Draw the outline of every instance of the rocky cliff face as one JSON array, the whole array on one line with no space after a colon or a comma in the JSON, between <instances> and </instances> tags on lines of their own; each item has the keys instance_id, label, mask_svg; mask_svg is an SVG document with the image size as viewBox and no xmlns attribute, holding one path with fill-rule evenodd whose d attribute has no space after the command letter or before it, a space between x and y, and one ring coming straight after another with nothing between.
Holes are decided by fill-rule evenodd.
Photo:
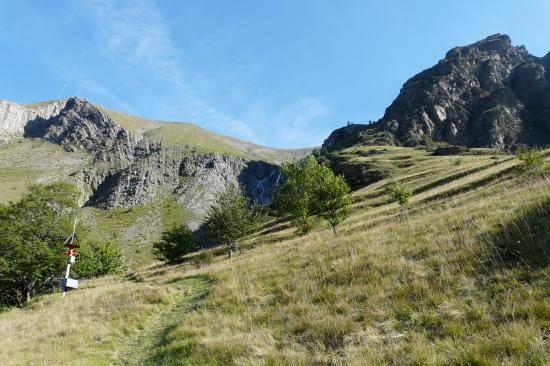
<instances>
[{"instance_id":1,"label":"rocky cliff face","mask_svg":"<svg viewBox=\"0 0 550 366\"><path fill-rule=\"evenodd\" d=\"M179 183L174 189L178 198L178 202L184 205L188 211L195 214L190 223L193 229L197 228L201 218L205 215L208 209L218 194L224 191L229 186L242 186L253 200L265 203L270 201L270 193L279 179L280 171L278 166L259 161L248 161L241 158L216 154L208 154L204 155L194 154L181 159L179 166Z\"/></svg>"},{"instance_id":2,"label":"rocky cliff face","mask_svg":"<svg viewBox=\"0 0 550 366\"><path fill-rule=\"evenodd\" d=\"M149 202L162 195L169 194L186 207L190 216L190 225L196 229L216 196L230 186L242 185L252 199L261 202L269 202L269 195L279 176L279 167L263 161L250 161L239 157L195 152L185 147L164 146L160 143L129 132L89 102L78 98L70 98L64 101L30 113L23 107L13 103L5 104L0 114L4 119L0 121L6 139L16 136L43 139L62 146L67 152L86 151L93 161L71 177L81 187L83 194L83 204L102 208L136 206Z\"/></svg>"},{"instance_id":3,"label":"rocky cliff face","mask_svg":"<svg viewBox=\"0 0 550 366\"><path fill-rule=\"evenodd\" d=\"M399 95L387 109L382 119L372 126L356 125L345 128L355 141L368 141L371 136L381 133L391 134L384 139L390 144L394 138L398 143L412 145L430 141L442 141L474 147L494 147L506 150L518 143L541 145L550 143L550 53L542 58L531 56L523 46L513 47L509 36L496 34L470 46L452 48L438 64L416 75L405 83ZM324 144L324 148L331 149L338 137L346 134L339 130L336 135L331 135Z\"/></svg>"},{"instance_id":4,"label":"rocky cliff face","mask_svg":"<svg viewBox=\"0 0 550 366\"><path fill-rule=\"evenodd\" d=\"M92 154L97 161L114 160L132 160L137 139L87 101L77 98L70 98L59 112L46 117L39 116L28 121L24 128L24 137L39 138L61 145L68 151L84 150Z\"/></svg>"},{"instance_id":5,"label":"rocky cliff face","mask_svg":"<svg viewBox=\"0 0 550 366\"><path fill-rule=\"evenodd\" d=\"M6 142L15 137L19 137L23 136L25 127L29 121L39 118L47 119L58 114L65 106L67 100L63 100L48 102L42 104L36 105L25 106L14 103L8 101L0 100L0 142Z\"/></svg>"}]
</instances>

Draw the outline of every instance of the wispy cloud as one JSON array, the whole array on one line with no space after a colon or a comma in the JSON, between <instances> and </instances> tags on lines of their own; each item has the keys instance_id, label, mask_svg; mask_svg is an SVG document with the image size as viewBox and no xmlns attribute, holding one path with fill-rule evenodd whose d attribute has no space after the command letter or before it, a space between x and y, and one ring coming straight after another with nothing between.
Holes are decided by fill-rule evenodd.
<instances>
[{"instance_id":1,"label":"wispy cloud","mask_svg":"<svg viewBox=\"0 0 550 366\"><path fill-rule=\"evenodd\" d=\"M233 129L245 138L256 138L250 126L216 109L204 98L200 96L200 90L205 89L204 78L199 81L186 72L182 53L174 44L164 18L154 2L147 0L133 0L123 1L97 0L90 3L86 2L88 12L95 24L102 51L125 79L137 87L140 99L153 104L153 109L170 119L184 119L195 121L206 126L224 130Z\"/></svg>"},{"instance_id":2,"label":"wispy cloud","mask_svg":"<svg viewBox=\"0 0 550 366\"><path fill-rule=\"evenodd\" d=\"M316 98L302 98L299 100L277 109L272 106L263 103L255 105L248 110L243 118L250 121L265 121L263 132L259 136L276 142L277 147L296 147L315 146L321 143L330 131L330 128L321 124L320 121L326 121L333 115L333 111L327 106Z\"/></svg>"},{"instance_id":3,"label":"wispy cloud","mask_svg":"<svg viewBox=\"0 0 550 366\"><path fill-rule=\"evenodd\" d=\"M264 100L258 100L254 95L248 95L251 107L243 112L234 111L227 113L214 106L210 101L208 90L216 87L216 81L203 74L197 75L196 70L190 71L186 64L186 56L183 50L175 44L164 16L152 0L96 0L82 3L95 31L99 50L133 92L133 99L147 106L143 109L151 117L195 122L204 127L226 134L263 144L277 141L277 146L298 146L319 144L327 131L314 125L318 119L327 118L332 112L318 100L311 98L304 98L278 108ZM73 75L83 82L89 82L88 88L94 88L105 96L108 91L76 71ZM126 105L111 93L109 99L118 100L121 106Z\"/></svg>"}]
</instances>

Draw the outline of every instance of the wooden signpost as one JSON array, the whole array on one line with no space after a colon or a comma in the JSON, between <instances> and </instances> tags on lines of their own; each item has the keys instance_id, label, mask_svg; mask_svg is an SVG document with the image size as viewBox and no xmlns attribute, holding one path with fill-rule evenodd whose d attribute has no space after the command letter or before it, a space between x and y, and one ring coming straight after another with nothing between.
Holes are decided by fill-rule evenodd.
<instances>
[{"instance_id":1,"label":"wooden signpost","mask_svg":"<svg viewBox=\"0 0 550 366\"><path fill-rule=\"evenodd\" d=\"M68 247L67 252L62 253L67 255L67 263L66 270L64 276L61 281L62 297L64 298L68 288L78 288L78 280L73 279L69 277L70 273L71 265L75 263L76 255L77 253L74 252L75 249L80 247L76 236L75 229L76 231L77 220L75 219L72 233L65 242L65 247Z\"/></svg>"}]
</instances>

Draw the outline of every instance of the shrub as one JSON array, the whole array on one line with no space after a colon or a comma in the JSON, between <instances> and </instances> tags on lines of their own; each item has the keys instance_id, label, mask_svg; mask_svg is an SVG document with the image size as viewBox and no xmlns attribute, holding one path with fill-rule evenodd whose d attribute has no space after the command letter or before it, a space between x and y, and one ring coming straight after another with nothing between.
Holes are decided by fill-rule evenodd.
<instances>
[{"instance_id":1,"label":"shrub","mask_svg":"<svg viewBox=\"0 0 550 366\"><path fill-rule=\"evenodd\" d=\"M79 254L76 262L74 266L75 274L76 272L80 278L91 278L111 274L119 273L123 268L123 257L120 248L115 244L110 242L100 243L101 244L94 243L87 245L83 245L78 251Z\"/></svg>"},{"instance_id":2,"label":"shrub","mask_svg":"<svg viewBox=\"0 0 550 366\"><path fill-rule=\"evenodd\" d=\"M530 149L522 144L517 150L516 157L521 161L523 169L530 170L534 170L538 169L542 166L544 159L543 155L539 150L535 149Z\"/></svg>"},{"instance_id":3,"label":"shrub","mask_svg":"<svg viewBox=\"0 0 550 366\"><path fill-rule=\"evenodd\" d=\"M388 190L393 199L400 205L401 209L401 218L403 219L405 214L404 210L405 206L408 202L412 196L412 191L400 183L394 180L391 180L388 186Z\"/></svg>"},{"instance_id":4,"label":"shrub","mask_svg":"<svg viewBox=\"0 0 550 366\"><path fill-rule=\"evenodd\" d=\"M454 158L456 159L452 159L452 164L455 166L460 166L462 163L462 159L460 158Z\"/></svg>"},{"instance_id":5,"label":"shrub","mask_svg":"<svg viewBox=\"0 0 550 366\"><path fill-rule=\"evenodd\" d=\"M182 224L182 225L175 226L168 230L163 232L161 236L161 241L153 244L154 252L159 259L163 259L172 262L177 261L181 256L198 250L199 246L188 226Z\"/></svg>"},{"instance_id":6,"label":"shrub","mask_svg":"<svg viewBox=\"0 0 550 366\"><path fill-rule=\"evenodd\" d=\"M393 199L401 206L403 206L408 203L408 202L412 196L412 191L398 182L392 179L389 184L388 189Z\"/></svg>"}]
</instances>

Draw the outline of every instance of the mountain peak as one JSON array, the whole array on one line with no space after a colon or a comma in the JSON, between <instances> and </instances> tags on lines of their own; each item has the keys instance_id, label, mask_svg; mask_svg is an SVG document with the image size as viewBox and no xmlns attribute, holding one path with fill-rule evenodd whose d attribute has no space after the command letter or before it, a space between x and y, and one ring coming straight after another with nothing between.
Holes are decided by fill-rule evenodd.
<instances>
[{"instance_id":1,"label":"mountain peak","mask_svg":"<svg viewBox=\"0 0 550 366\"><path fill-rule=\"evenodd\" d=\"M466 46L455 47L448 51L443 61L457 58L470 56L471 57L478 57L480 53L488 54L495 53L516 53L527 54L527 50L523 46L515 47L512 44L511 38L507 35L498 33Z\"/></svg>"},{"instance_id":2,"label":"mountain peak","mask_svg":"<svg viewBox=\"0 0 550 366\"><path fill-rule=\"evenodd\" d=\"M508 46L508 47L512 46L512 42L510 37L508 35L504 34L497 33L493 35L491 35L482 40L475 43L473 43L478 45L485 44L500 44L504 46Z\"/></svg>"},{"instance_id":3,"label":"mountain peak","mask_svg":"<svg viewBox=\"0 0 550 366\"><path fill-rule=\"evenodd\" d=\"M513 47L509 35L495 34L473 44L451 49L439 63L409 79L403 86L399 95L386 110L384 116L372 127L362 129L356 126L350 137L342 131L337 132L339 136L346 136L347 141L365 141L373 138L371 132L383 132L385 141L409 145L425 144L435 140L474 147L494 147L507 150L519 142L534 145L544 145L550 143L550 58L550 54L542 58L533 57L523 46ZM339 144L332 139L327 139L334 147Z\"/></svg>"}]
</instances>

